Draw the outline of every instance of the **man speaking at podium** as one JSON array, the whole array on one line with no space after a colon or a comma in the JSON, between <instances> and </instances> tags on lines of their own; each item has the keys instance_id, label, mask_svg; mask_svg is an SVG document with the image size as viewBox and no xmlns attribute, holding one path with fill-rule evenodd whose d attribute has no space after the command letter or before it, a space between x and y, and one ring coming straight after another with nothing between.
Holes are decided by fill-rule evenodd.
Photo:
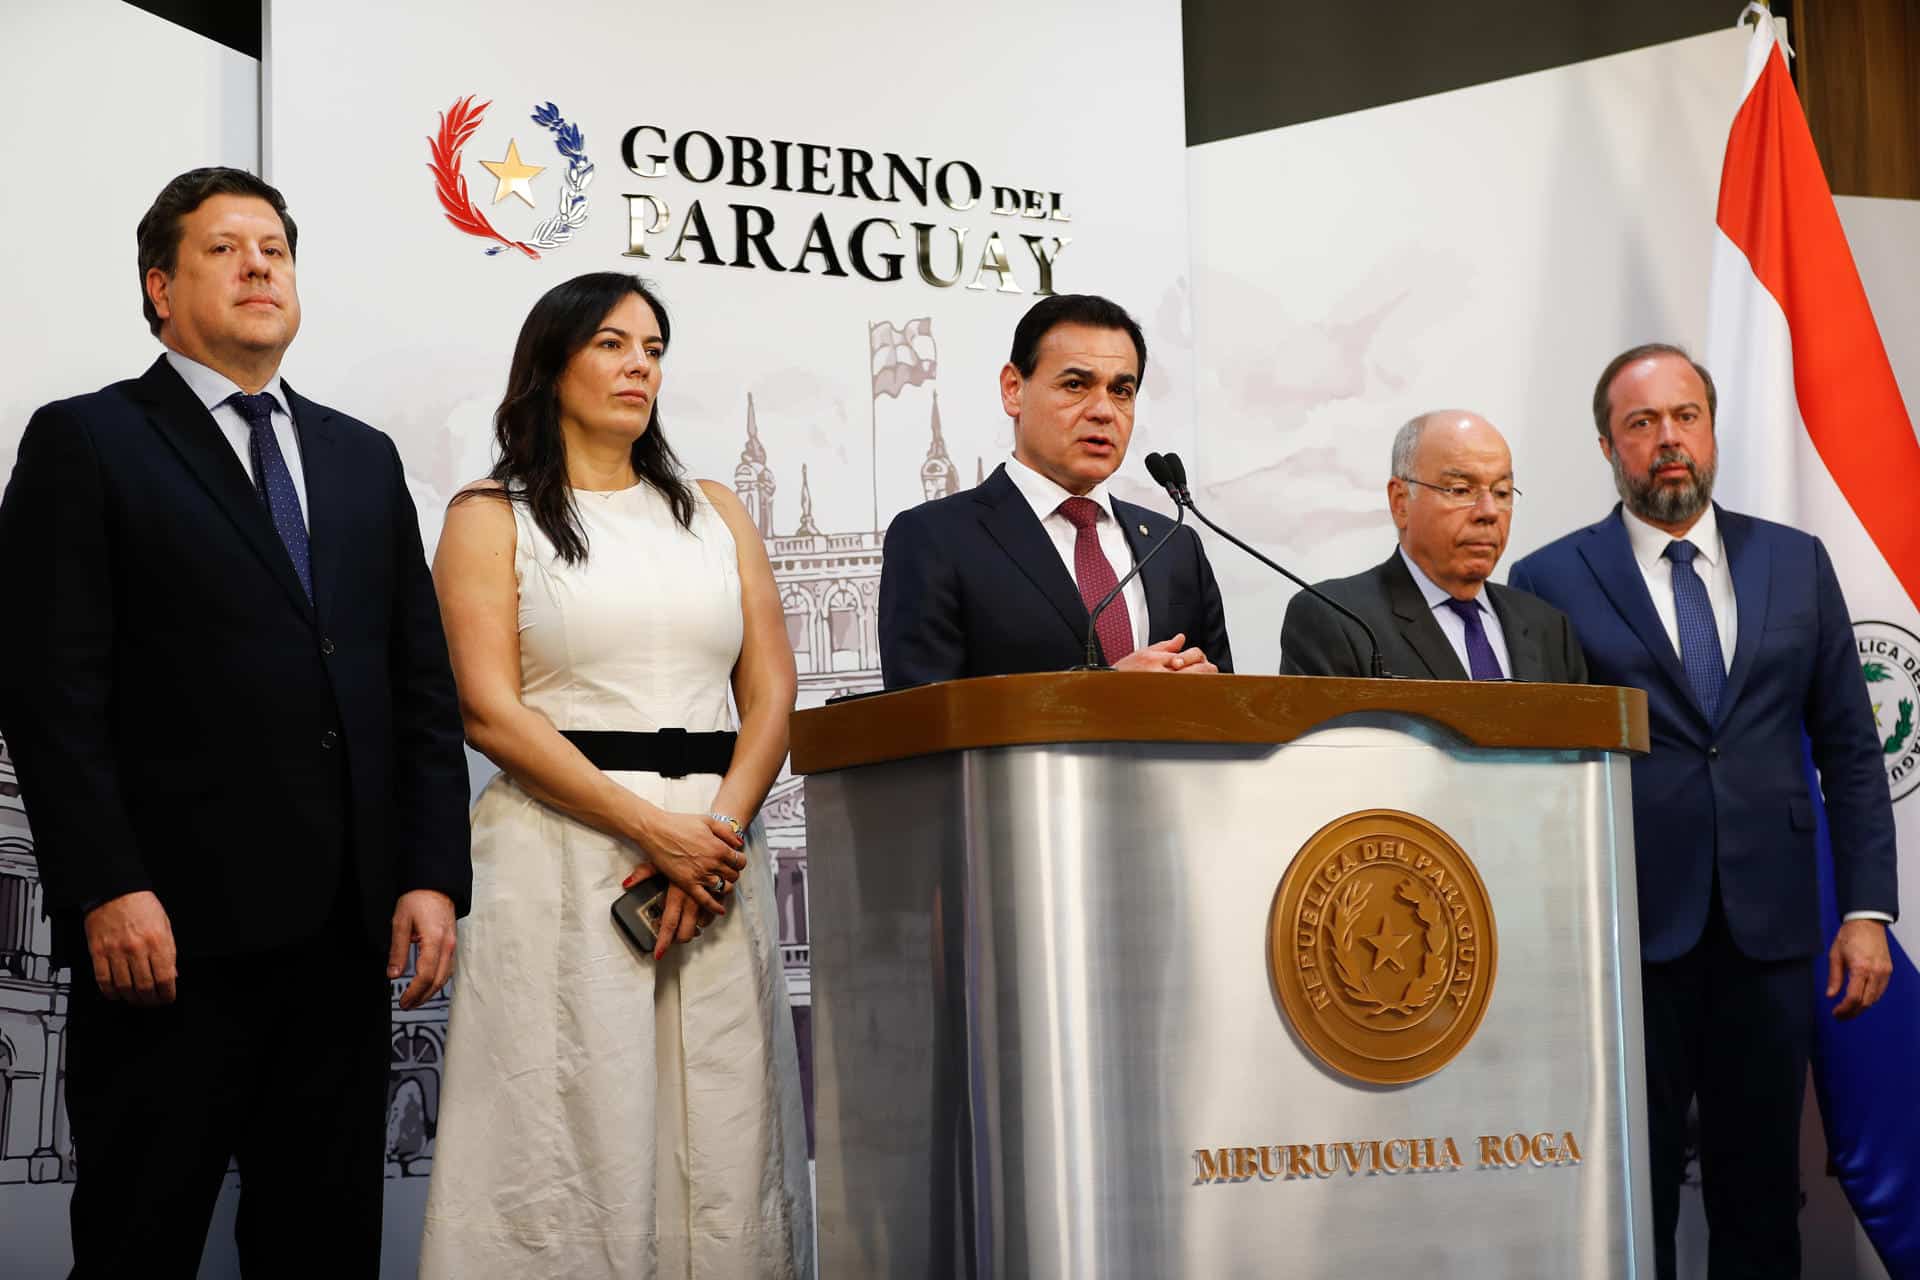
<instances>
[{"instance_id":1,"label":"man speaking at podium","mask_svg":"<svg viewBox=\"0 0 1920 1280\"><path fill-rule=\"evenodd\" d=\"M1385 562L1361 574L1317 584L1317 588L1365 619L1380 644L1387 672L1396 676L1447 680L1488 679L1585 683L1586 661L1566 615L1536 597L1489 581L1505 548L1516 495L1510 451L1499 431L1478 414L1453 410L1422 414L1401 427L1393 443L1388 498L1400 545ZM1293 596L1283 622L1281 671L1285 674L1361 677L1371 674L1371 645L1358 627L1306 592Z\"/></svg>"},{"instance_id":2,"label":"man speaking at podium","mask_svg":"<svg viewBox=\"0 0 1920 1280\"><path fill-rule=\"evenodd\" d=\"M886 532L878 618L884 684L896 688L967 677L1068 669L1086 663L1089 612L1166 533L1174 521L1108 494L1105 483L1125 458L1146 361L1145 339L1137 323L1117 303L1092 295L1056 295L1036 303L1019 322L999 383L1004 411L1015 421L1014 457L975 488L900 513ZM1121 670L1207 673L1233 670L1222 602L1199 538L1185 528L1100 613L1095 632L1106 664Z\"/></svg>"}]
</instances>

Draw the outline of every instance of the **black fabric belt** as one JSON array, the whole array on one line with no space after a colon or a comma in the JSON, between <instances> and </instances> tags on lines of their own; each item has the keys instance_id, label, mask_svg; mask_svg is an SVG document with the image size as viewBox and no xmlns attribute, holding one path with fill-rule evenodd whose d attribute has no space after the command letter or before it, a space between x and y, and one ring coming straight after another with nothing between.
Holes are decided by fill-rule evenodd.
<instances>
[{"instance_id":1,"label":"black fabric belt","mask_svg":"<svg viewBox=\"0 0 1920 1280\"><path fill-rule=\"evenodd\" d=\"M730 765L737 737L736 732L690 732L682 728L666 728L653 732L601 731L562 731L562 736L575 745L599 770L614 772L654 772L671 779L696 774L724 774Z\"/></svg>"}]
</instances>

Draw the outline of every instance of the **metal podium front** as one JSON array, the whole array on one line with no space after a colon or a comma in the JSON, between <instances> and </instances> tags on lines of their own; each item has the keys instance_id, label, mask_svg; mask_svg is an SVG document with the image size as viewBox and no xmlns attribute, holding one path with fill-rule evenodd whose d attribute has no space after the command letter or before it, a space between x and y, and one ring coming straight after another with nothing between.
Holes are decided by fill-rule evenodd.
<instances>
[{"instance_id":1,"label":"metal podium front","mask_svg":"<svg viewBox=\"0 0 1920 1280\"><path fill-rule=\"evenodd\" d=\"M1646 749L1644 695L1614 688L1234 676L1182 679L1103 672L1003 677L909 690L796 714L793 759L807 780L820 1263L823 1277L1651 1276L1629 755Z\"/></svg>"}]
</instances>

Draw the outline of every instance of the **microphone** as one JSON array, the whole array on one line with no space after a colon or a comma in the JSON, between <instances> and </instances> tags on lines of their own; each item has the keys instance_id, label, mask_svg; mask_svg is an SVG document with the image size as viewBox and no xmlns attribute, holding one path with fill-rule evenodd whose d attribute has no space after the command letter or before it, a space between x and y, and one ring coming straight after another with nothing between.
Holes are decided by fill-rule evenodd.
<instances>
[{"instance_id":1,"label":"microphone","mask_svg":"<svg viewBox=\"0 0 1920 1280\"><path fill-rule=\"evenodd\" d=\"M1120 595L1125 586L1138 576L1147 563L1163 548L1184 523L1185 509L1176 501L1177 518L1174 526L1159 538L1143 557L1138 559L1131 570L1114 585L1089 613L1089 622L1085 640L1085 665L1076 669L1110 669L1102 659L1098 645L1097 624L1100 616ZM1161 454L1151 452L1145 460L1148 471L1155 481L1167 488Z\"/></svg>"},{"instance_id":2,"label":"microphone","mask_svg":"<svg viewBox=\"0 0 1920 1280\"><path fill-rule=\"evenodd\" d=\"M1188 488L1184 465L1176 453L1149 455L1147 462L1150 473L1154 472L1154 461L1157 455L1168 477L1164 484L1169 494L1183 510L1191 510L1198 520L1225 539L1286 578L1361 628L1371 648L1370 673L1373 678L1391 678L1385 667L1377 637L1367 622L1354 612L1213 522L1194 505ZM1161 473L1154 473L1157 480Z\"/></svg>"},{"instance_id":3,"label":"microphone","mask_svg":"<svg viewBox=\"0 0 1920 1280\"><path fill-rule=\"evenodd\" d=\"M1148 472L1166 488L1178 507L1183 507L1190 501L1184 464L1177 454L1170 453L1165 455L1149 454L1147 461ZM1159 465L1155 468L1156 458Z\"/></svg>"}]
</instances>

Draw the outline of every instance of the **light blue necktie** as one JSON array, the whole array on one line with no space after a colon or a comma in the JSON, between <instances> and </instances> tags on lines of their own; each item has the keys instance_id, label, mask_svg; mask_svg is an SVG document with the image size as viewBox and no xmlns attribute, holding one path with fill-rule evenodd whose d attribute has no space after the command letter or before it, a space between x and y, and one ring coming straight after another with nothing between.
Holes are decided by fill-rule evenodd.
<instances>
[{"instance_id":1,"label":"light blue necktie","mask_svg":"<svg viewBox=\"0 0 1920 1280\"><path fill-rule=\"evenodd\" d=\"M1706 588L1692 565L1699 550L1689 540L1678 540L1669 543L1662 554L1671 562L1671 574L1682 665L1702 709L1710 721L1717 719L1717 711L1726 682L1726 669L1716 620Z\"/></svg>"},{"instance_id":2,"label":"light blue necktie","mask_svg":"<svg viewBox=\"0 0 1920 1280\"><path fill-rule=\"evenodd\" d=\"M250 428L250 451L254 483L266 505L275 528L288 553L297 576L310 603L312 592L308 534L298 493L272 427L271 416L279 404L270 393L255 394L235 393L225 401L234 407Z\"/></svg>"}]
</instances>

